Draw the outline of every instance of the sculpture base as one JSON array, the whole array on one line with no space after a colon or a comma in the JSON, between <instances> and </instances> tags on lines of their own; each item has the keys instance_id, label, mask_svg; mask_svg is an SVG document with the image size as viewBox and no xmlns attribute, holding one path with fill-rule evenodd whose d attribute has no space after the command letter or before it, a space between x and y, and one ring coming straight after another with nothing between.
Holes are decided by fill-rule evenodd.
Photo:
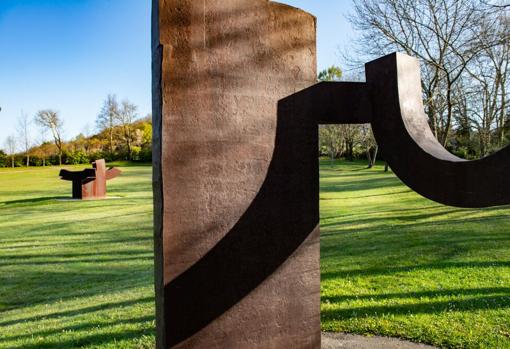
<instances>
[{"instance_id":1,"label":"sculpture base","mask_svg":"<svg viewBox=\"0 0 510 349\"><path fill-rule=\"evenodd\" d=\"M62 202L71 202L90 201L96 201L113 200L124 199L124 197L110 196L107 197L97 198L80 199L70 198L63 198L55 199L55 201Z\"/></svg>"}]
</instances>

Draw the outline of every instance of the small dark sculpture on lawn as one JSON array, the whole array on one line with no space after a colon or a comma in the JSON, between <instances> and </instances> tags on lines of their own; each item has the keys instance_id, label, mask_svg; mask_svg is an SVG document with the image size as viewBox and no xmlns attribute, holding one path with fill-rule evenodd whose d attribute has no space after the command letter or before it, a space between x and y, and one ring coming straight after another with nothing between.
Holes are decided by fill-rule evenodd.
<instances>
[{"instance_id":1,"label":"small dark sculpture on lawn","mask_svg":"<svg viewBox=\"0 0 510 349\"><path fill-rule=\"evenodd\" d=\"M114 178L120 175L122 171L113 167L106 170L106 164L103 158L92 163L93 168L84 169L83 171L75 171L61 170L59 174L62 180L72 181L72 189L73 199L92 200L102 199L106 198L106 181Z\"/></svg>"}]
</instances>

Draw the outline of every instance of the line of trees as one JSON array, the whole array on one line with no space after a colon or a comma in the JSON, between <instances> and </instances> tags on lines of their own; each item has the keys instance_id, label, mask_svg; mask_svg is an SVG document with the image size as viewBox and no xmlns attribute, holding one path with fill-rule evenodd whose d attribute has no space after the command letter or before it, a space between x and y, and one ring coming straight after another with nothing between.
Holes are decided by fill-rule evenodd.
<instances>
[{"instance_id":1,"label":"line of trees","mask_svg":"<svg viewBox=\"0 0 510 349\"><path fill-rule=\"evenodd\" d=\"M370 125L337 124L335 125L320 125L319 130L319 143L320 155L324 156L326 155L333 161L338 158L345 158L350 161L352 161L357 158L366 158L369 169L373 167L377 159L379 149L372 132ZM318 74L318 81L341 81L343 76L342 69L336 66L332 66ZM349 78L349 80L357 80L354 78Z\"/></svg>"},{"instance_id":2,"label":"line of trees","mask_svg":"<svg viewBox=\"0 0 510 349\"><path fill-rule=\"evenodd\" d=\"M354 12L349 19L360 35L345 58L348 67L362 75L363 63L396 51L404 52L421 60L424 104L431 128L439 142L454 154L467 159L485 157L510 143L510 102L509 98L510 82L510 20L508 3L491 3L481 0L354 0ZM321 154L332 158L344 157L351 160L355 158L366 158L370 168L379 152L368 125L329 125L320 127L320 138ZM319 80L342 80L342 72L336 66L319 73Z\"/></svg>"},{"instance_id":3,"label":"line of trees","mask_svg":"<svg viewBox=\"0 0 510 349\"><path fill-rule=\"evenodd\" d=\"M96 119L96 131L93 135L88 129L69 141L64 141L64 120L59 112L51 109L41 110L31 119L23 111L18 119L17 132L9 136L5 141L3 150L0 150L0 167L38 166L88 163L94 159L105 158L109 161L121 160L140 161L148 162L152 160L152 118L150 114L140 119L137 106L126 99L119 103L115 95L109 95L105 100L103 106ZM41 137L37 139L33 135L34 124L39 129ZM45 135L51 134L50 139Z\"/></svg>"},{"instance_id":4,"label":"line of trees","mask_svg":"<svg viewBox=\"0 0 510 349\"><path fill-rule=\"evenodd\" d=\"M506 3L489 4L485 1L478 0L355 0L354 12L349 19L360 35L355 44L355 59L350 58L351 65L356 66L362 61L367 61L397 51L404 52L420 59L422 66L422 84L425 106L432 130L441 144L454 153L467 159L485 157L509 143L510 125L509 115L510 51L510 18Z\"/></svg>"}]
</instances>

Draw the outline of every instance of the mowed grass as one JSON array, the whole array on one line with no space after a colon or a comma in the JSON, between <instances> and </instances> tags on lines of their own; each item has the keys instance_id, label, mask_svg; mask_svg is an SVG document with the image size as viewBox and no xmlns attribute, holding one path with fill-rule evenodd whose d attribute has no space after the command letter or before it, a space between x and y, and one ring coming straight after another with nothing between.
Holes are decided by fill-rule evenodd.
<instances>
[{"instance_id":1,"label":"mowed grass","mask_svg":"<svg viewBox=\"0 0 510 349\"><path fill-rule=\"evenodd\" d=\"M411 192L391 173L384 173L381 166L368 171L362 163L336 162L333 167L326 161L321 163L322 295L322 314L323 330L394 336L437 345L446 348L510 348L510 225L508 208L469 210L445 207L431 202ZM123 166L123 176L109 182L109 194L121 199L87 202L67 202L57 200L70 194L70 183L58 180L58 168L0 170L0 348L154 348L154 311L151 168L147 166Z\"/></svg>"},{"instance_id":2,"label":"mowed grass","mask_svg":"<svg viewBox=\"0 0 510 349\"><path fill-rule=\"evenodd\" d=\"M76 202L57 201L70 196L71 184L58 179L59 168L0 170L0 348L113 348L154 348L154 312L151 168L147 166L124 167L122 176L108 183L109 194L122 198L102 201Z\"/></svg>"},{"instance_id":3,"label":"mowed grass","mask_svg":"<svg viewBox=\"0 0 510 349\"><path fill-rule=\"evenodd\" d=\"M322 330L393 336L436 345L445 348L510 348L510 208L461 209L442 206L420 197L402 184L392 173L385 173L380 165L371 170L365 169L364 163L336 163L332 168L329 161L323 161L321 175L321 224Z\"/></svg>"}]
</instances>

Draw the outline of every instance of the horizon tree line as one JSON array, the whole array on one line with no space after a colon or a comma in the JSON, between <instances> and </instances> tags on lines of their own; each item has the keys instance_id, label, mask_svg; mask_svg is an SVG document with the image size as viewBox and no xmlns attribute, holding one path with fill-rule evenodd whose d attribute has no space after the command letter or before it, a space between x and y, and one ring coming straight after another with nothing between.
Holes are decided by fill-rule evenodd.
<instances>
[{"instance_id":1,"label":"horizon tree line","mask_svg":"<svg viewBox=\"0 0 510 349\"><path fill-rule=\"evenodd\" d=\"M510 143L510 93L510 7L507 2L471 0L354 0L354 11L348 18L359 35L353 42L348 53L344 53L345 67L355 76L362 76L364 63L394 52L402 52L418 58L421 64L423 99L430 126L438 141L451 152L460 157L470 159L485 157ZM321 126L321 152L332 157L361 157L369 159L369 168L378 148L364 125ZM331 78L329 68L319 75L320 80ZM343 76L337 74L333 79L342 80ZM352 143L356 149L353 156Z\"/></svg>"},{"instance_id":2,"label":"horizon tree line","mask_svg":"<svg viewBox=\"0 0 510 349\"><path fill-rule=\"evenodd\" d=\"M58 111L51 109L39 110L32 119L22 111L19 117L16 130L17 132L8 136L4 143L4 151L0 150L0 166L31 166L53 164L61 166L67 164L87 163L96 158L103 157L110 161L117 160L136 160L151 161L152 128L151 115L141 118L138 113L138 107L126 98L119 104L115 95L109 94L105 100L101 109L96 118L96 131L92 134L89 129L68 141L64 141L64 119ZM41 136L38 140L33 135L33 127L34 123L38 127ZM51 134L50 141L45 135ZM23 162L19 161L23 157Z\"/></svg>"}]
</instances>

